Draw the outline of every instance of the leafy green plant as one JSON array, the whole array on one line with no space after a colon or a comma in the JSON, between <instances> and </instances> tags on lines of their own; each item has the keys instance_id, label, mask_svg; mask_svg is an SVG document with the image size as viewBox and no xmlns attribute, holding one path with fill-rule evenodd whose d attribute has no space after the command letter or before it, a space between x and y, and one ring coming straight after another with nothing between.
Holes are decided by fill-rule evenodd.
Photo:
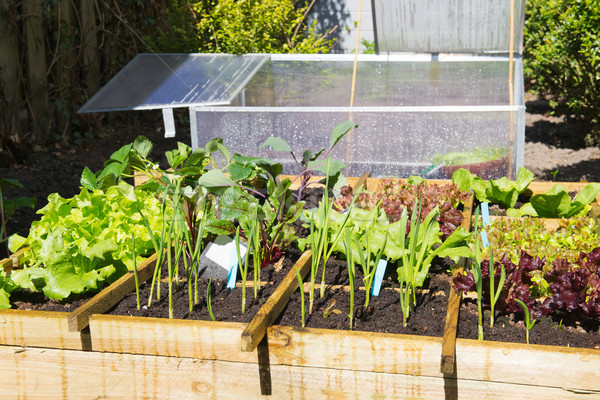
<instances>
[{"instance_id":1,"label":"leafy green plant","mask_svg":"<svg viewBox=\"0 0 600 400\"><path fill-rule=\"evenodd\" d=\"M512 208L516 204L519 194L523 193L534 179L533 173L525 168L522 167L518 169L516 181L512 181L505 177L494 180L485 180L470 173L470 171L461 168L454 172L452 176L452 182L458 186L461 190L468 191L472 189L480 202L488 202L497 204L505 208Z\"/></svg>"},{"instance_id":2,"label":"leafy green plant","mask_svg":"<svg viewBox=\"0 0 600 400\"><path fill-rule=\"evenodd\" d=\"M572 200L569 193L562 185L558 184L554 185L550 190L542 194L537 194L532 196L529 203L517 210L513 209L507 210L507 215L520 217L525 215L538 216L544 218L570 218L584 211L587 205L592 203L600 192L600 186L596 183L588 183Z\"/></svg>"},{"instance_id":3,"label":"leafy green plant","mask_svg":"<svg viewBox=\"0 0 600 400\"><path fill-rule=\"evenodd\" d=\"M278 152L290 153L297 167L297 175L295 179L300 179L300 186L297 192L297 200L300 201L305 189L309 184L309 180L317 172L325 173L328 189L330 182L338 181L336 177L345 166L344 162L330 159L329 154L341 139L352 129L358 126L350 121L345 121L335 127L330 135L330 140L329 147L315 152L311 150L305 150L299 160L287 142L279 137L271 136L258 148L269 147Z\"/></svg>"},{"instance_id":4,"label":"leafy green plant","mask_svg":"<svg viewBox=\"0 0 600 400\"><path fill-rule=\"evenodd\" d=\"M27 239L13 234L8 242L13 252L23 247L29 247L25 253L23 269L11 272L12 280L20 287L34 291L40 288L47 297L54 299L64 299L72 293L81 293L99 288L104 281L110 282L134 267L131 235L136 236L135 245L136 263L141 261L153 249L152 240L143 225L137 209L144 209L154 227L161 225L160 203L154 196L142 190L136 189L123 181L117 185L110 187L105 191L97 189L92 192L83 187L81 193L70 199L64 199L55 193L48 196L48 204L37 212L42 215L41 219L33 223Z\"/></svg>"}]
</instances>

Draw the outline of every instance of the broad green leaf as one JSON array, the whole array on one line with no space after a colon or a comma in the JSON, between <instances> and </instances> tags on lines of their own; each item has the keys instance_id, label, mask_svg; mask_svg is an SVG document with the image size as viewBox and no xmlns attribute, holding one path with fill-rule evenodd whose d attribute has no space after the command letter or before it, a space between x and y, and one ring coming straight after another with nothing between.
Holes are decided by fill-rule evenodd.
<instances>
[{"instance_id":1,"label":"broad green leaf","mask_svg":"<svg viewBox=\"0 0 600 400\"><path fill-rule=\"evenodd\" d=\"M452 174L452 182L460 189L467 192L471 189L471 183L473 176L469 170L461 168L457 170Z\"/></svg>"},{"instance_id":2,"label":"broad green leaf","mask_svg":"<svg viewBox=\"0 0 600 400\"><path fill-rule=\"evenodd\" d=\"M85 167L82 173L81 179L80 180L80 184L84 187L91 191L97 189L96 181L96 177L94 173L87 167Z\"/></svg>"},{"instance_id":3,"label":"broad green leaf","mask_svg":"<svg viewBox=\"0 0 600 400\"><path fill-rule=\"evenodd\" d=\"M292 152L292 150L288 143L283 139L279 137L273 136L271 136L267 138L263 144L259 146L259 149L265 147L269 146L270 147L275 151L280 152L288 152L288 153Z\"/></svg>"},{"instance_id":4,"label":"broad green leaf","mask_svg":"<svg viewBox=\"0 0 600 400\"><path fill-rule=\"evenodd\" d=\"M12 234L8 239L8 245L10 252L14 253L15 252L25 245L27 239L17 234Z\"/></svg>"},{"instance_id":5,"label":"broad green leaf","mask_svg":"<svg viewBox=\"0 0 600 400\"><path fill-rule=\"evenodd\" d=\"M529 202L524 204L518 209L511 208L506 211L507 216L512 217L522 217L528 215L528 216L537 217L538 215L532 205Z\"/></svg>"},{"instance_id":6,"label":"broad green leaf","mask_svg":"<svg viewBox=\"0 0 600 400\"><path fill-rule=\"evenodd\" d=\"M530 201L533 207L541 218L553 218L566 217L569 211L571 199L568 193L564 187L560 185L555 185L551 190L543 194L538 194L531 197Z\"/></svg>"},{"instance_id":7,"label":"broad green leaf","mask_svg":"<svg viewBox=\"0 0 600 400\"><path fill-rule=\"evenodd\" d=\"M514 186L517 190L519 194L523 193L534 179L534 174L530 171L524 167L520 167L517 174L517 178L515 182L514 181Z\"/></svg>"},{"instance_id":8,"label":"broad green leaf","mask_svg":"<svg viewBox=\"0 0 600 400\"><path fill-rule=\"evenodd\" d=\"M486 190L486 195L489 201L493 202L501 206L506 209L513 207L516 203L519 193L512 182L505 177L495 180L489 181L489 186Z\"/></svg>"},{"instance_id":9,"label":"broad green leaf","mask_svg":"<svg viewBox=\"0 0 600 400\"><path fill-rule=\"evenodd\" d=\"M94 270L81 274L77 273L72 265L64 264L50 269L45 277L46 284L43 289L45 295L50 299L61 300L67 297L73 293L82 293L88 290L97 288L99 283L103 281L114 272L115 268L111 265L98 270Z\"/></svg>"},{"instance_id":10,"label":"broad green leaf","mask_svg":"<svg viewBox=\"0 0 600 400\"><path fill-rule=\"evenodd\" d=\"M4 216L5 220L9 219L19 209L23 207L35 208L36 202L36 198L32 197L19 197L12 199L4 199L3 203L4 209Z\"/></svg>"},{"instance_id":11,"label":"broad green leaf","mask_svg":"<svg viewBox=\"0 0 600 400\"><path fill-rule=\"evenodd\" d=\"M186 158L185 165L187 167L192 167L192 166L204 168L204 165L205 161L209 156L206 151L206 150L202 148L199 148L195 150Z\"/></svg>"},{"instance_id":12,"label":"broad green leaf","mask_svg":"<svg viewBox=\"0 0 600 400\"><path fill-rule=\"evenodd\" d=\"M477 198L480 202L489 202L492 200L487 197L487 190L489 187L489 181L487 181L475 176L471 181L470 185Z\"/></svg>"},{"instance_id":13,"label":"broad green leaf","mask_svg":"<svg viewBox=\"0 0 600 400\"><path fill-rule=\"evenodd\" d=\"M81 250L81 254L90 259L97 257L98 258L104 259L107 253L110 253L115 251L119 248L117 244L112 240L103 240L92 245L94 246L87 247Z\"/></svg>"},{"instance_id":14,"label":"broad green leaf","mask_svg":"<svg viewBox=\"0 0 600 400\"><path fill-rule=\"evenodd\" d=\"M138 136L135 140L133 144L133 149L143 158L147 158L147 157L153 149L153 145L150 140L143 136Z\"/></svg>"},{"instance_id":15,"label":"broad green leaf","mask_svg":"<svg viewBox=\"0 0 600 400\"><path fill-rule=\"evenodd\" d=\"M282 164L266 158L260 158L255 161L256 165L260 168L265 171L269 174L274 178L278 177L282 172L283 169Z\"/></svg>"},{"instance_id":16,"label":"broad green leaf","mask_svg":"<svg viewBox=\"0 0 600 400\"><path fill-rule=\"evenodd\" d=\"M252 178L255 174L256 170L253 165L237 163L232 163L228 168L229 173L232 179L236 181L247 180Z\"/></svg>"},{"instance_id":17,"label":"broad green leaf","mask_svg":"<svg viewBox=\"0 0 600 400\"><path fill-rule=\"evenodd\" d=\"M7 309L11 308L10 300L10 296L9 294L4 288L0 288L0 309Z\"/></svg>"},{"instance_id":18,"label":"broad green leaf","mask_svg":"<svg viewBox=\"0 0 600 400\"><path fill-rule=\"evenodd\" d=\"M23 186L19 181L15 179L5 178L0 178L0 191L4 191L8 188L12 187L16 187L23 188Z\"/></svg>"},{"instance_id":19,"label":"broad green leaf","mask_svg":"<svg viewBox=\"0 0 600 400\"><path fill-rule=\"evenodd\" d=\"M208 153L211 154L216 151L220 151L226 159L228 164L230 162L231 156L229 151L225 145L223 143L223 139L221 138L213 138L206 144L205 148Z\"/></svg>"},{"instance_id":20,"label":"broad green leaf","mask_svg":"<svg viewBox=\"0 0 600 400\"><path fill-rule=\"evenodd\" d=\"M109 161L106 162L110 163L111 159L112 161L116 161L119 163L124 163L127 161L131 151L133 145L132 144L128 144L123 146L112 154Z\"/></svg>"},{"instance_id":21,"label":"broad green leaf","mask_svg":"<svg viewBox=\"0 0 600 400\"><path fill-rule=\"evenodd\" d=\"M575 197L573 200L575 202L579 202L585 205L592 203L596 197L600 192L600 185L597 183L590 183L585 186Z\"/></svg>"},{"instance_id":22,"label":"broad green leaf","mask_svg":"<svg viewBox=\"0 0 600 400\"><path fill-rule=\"evenodd\" d=\"M198 184L208 189L219 188L234 186L235 182L224 174L221 170L215 169L208 171L198 179Z\"/></svg>"},{"instance_id":23,"label":"broad green leaf","mask_svg":"<svg viewBox=\"0 0 600 400\"><path fill-rule=\"evenodd\" d=\"M351 121L345 121L334 128L331 134L330 139L330 148L334 147L352 128L356 128L358 126Z\"/></svg>"},{"instance_id":24,"label":"broad green leaf","mask_svg":"<svg viewBox=\"0 0 600 400\"><path fill-rule=\"evenodd\" d=\"M407 183L410 185L416 185L414 186L428 182L423 177L416 175L412 175L407 179Z\"/></svg>"},{"instance_id":25,"label":"broad green leaf","mask_svg":"<svg viewBox=\"0 0 600 400\"><path fill-rule=\"evenodd\" d=\"M308 169L313 169L317 171L321 172L326 175L332 176L337 174L346 166L344 162L338 160L330 159L329 166L329 172L327 169L327 163L322 160L317 160L309 162Z\"/></svg>"}]
</instances>

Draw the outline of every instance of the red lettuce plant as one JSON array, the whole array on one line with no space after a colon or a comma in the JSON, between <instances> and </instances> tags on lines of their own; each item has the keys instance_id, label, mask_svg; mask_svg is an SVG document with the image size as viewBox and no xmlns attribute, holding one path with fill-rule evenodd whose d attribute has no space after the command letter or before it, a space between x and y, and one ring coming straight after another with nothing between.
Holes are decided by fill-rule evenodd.
<instances>
[{"instance_id":1,"label":"red lettuce plant","mask_svg":"<svg viewBox=\"0 0 600 400\"><path fill-rule=\"evenodd\" d=\"M460 203L464 203L468 197L467 193L453 184L444 185L430 184L423 180L416 183L404 182L398 179L387 178L382 180L374 192L363 191L356 199L355 204L358 208L369 210L374 208L379 204L391 223L398 221L404 209L411 216L416 203L416 199L421 198L422 204L420 219L422 223L427 215L438 205L439 213L438 220L444 241L461 224L463 217L461 212L457 208ZM334 202L334 209L340 211L346 209L352 200L352 188L344 187L341 192L341 197ZM410 219L407 226L407 235L410 231Z\"/></svg>"},{"instance_id":2,"label":"red lettuce plant","mask_svg":"<svg viewBox=\"0 0 600 400\"><path fill-rule=\"evenodd\" d=\"M531 310L532 318L537 318L541 315L562 314L577 314L593 318L600 316L600 246L588 253L581 253L578 261L573 262L563 259L555 260L552 264L552 268L543 273L543 282L548 285L547 289L538 287L540 281L534 278L535 272L544 270L545 259L531 256L522 250L518 266L509 260L506 254L498 261L494 263L495 276L499 276L501 264L506 270L507 277L496 309L503 314L522 313L524 309L514 300L519 299ZM473 275L469 272L454 277L455 290L471 291L475 290L475 283ZM482 274L484 281L489 279L490 269L488 260L483 260L482 265ZM490 286L483 283L484 291ZM484 294L484 298L489 298L489 294Z\"/></svg>"}]
</instances>

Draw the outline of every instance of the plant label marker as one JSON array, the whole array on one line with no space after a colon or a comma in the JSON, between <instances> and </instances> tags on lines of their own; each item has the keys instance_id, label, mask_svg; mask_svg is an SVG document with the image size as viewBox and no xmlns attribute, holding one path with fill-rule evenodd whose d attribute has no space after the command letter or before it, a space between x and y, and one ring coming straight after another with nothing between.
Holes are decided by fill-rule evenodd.
<instances>
[{"instance_id":1,"label":"plant label marker","mask_svg":"<svg viewBox=\"0 0 600 400\"><path fill-rule=\"evenodd\" d=\"M209 243L200 256L199 265L199 275L201 278L222 279L229 279L230 273L232 269L238 270L232 267L233 262L237 268L237 251L235 246L235 242L232 238L222 235L217 237L214 241ZM242 263L245 259L246 253L246 246L240 243L240 248Z\"/></svg>"},{"instance_id":2,"label":"plant label marker","mask_svg":"<svg viewBox=\"0 0 600 400\"><path fill-rule=\"evenodd\" d=\"M482 202L481 205L482 219L483 223L483 227L484 227L490 224L489 211L488 203L486 202ZM481 238L483 247L485 248L489 247L489 240L488 242L487 234L485 230L481 230Z\"/></svg>"},{"instance_id":3,"label":"plant label marker","mask_svg":"<svg viewBox=\"0 0 600 400\"><path fill-rule=\"evenodd\" d=\"M238 265L237 250L234 248L230 253L229 272L227 282L227 289L234 289L236 284ZM243 254L244 252L240 244L240 253Z\"/></svg>"},{"instance_id":4,"label":"plant label marker","mask_svg":"<svg viewBox=\"0 0 600 400\"><path fill-rule=\"evenodd\" d=\"M163 108L162 111L164 122L165 131L164 136L166 138L170 138L175 137L175 129L174 116L173 109L171 108Z\"/></svg>"},{"instance_id":5,"label":"plant label marker","mask_svg":"<svg viewBox=\"0 0 600 400\"><path fill-rule=\"evenodd\" d=\"M372 287L372 293L370 293L374 296L378 296L380 292L381 287L383 278L384 277L387 266L387 260L380 259L376 267L375 276Z\"/></svg>"}]
</instances>

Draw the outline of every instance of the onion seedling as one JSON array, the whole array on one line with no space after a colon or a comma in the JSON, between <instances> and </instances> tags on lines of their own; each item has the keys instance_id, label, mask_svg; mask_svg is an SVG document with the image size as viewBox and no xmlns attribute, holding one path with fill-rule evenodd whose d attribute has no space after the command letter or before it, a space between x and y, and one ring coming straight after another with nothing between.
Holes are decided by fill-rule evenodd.
<instances>
[{"instance_id":1,"label":"onion seedling","mask_svg":"<svg viewBox=\"0 0 600 400\"><path fill-rule=\"evenodd\" d=\"M363 249L362 243L358 240L354 240L354 243L358 251L359 261L361 265L363 273L363 283L365 287L366 294L364 307L367 308L369 304L371 289L377 265L382 257L387 241L387 230L383 244L384 245L379 247L376 255L374 261L372 261L372 257L371 248L369 244L369 236L367 231L365 231L366 248Z\"/></svg>"},{"instance_id":2,"label":"onion seedling","mask_svg":"<svg viewBox=\"0 0 600 400\"><path fill-rule=\"evenodd\" d=\"M529 309L525 303L519 299L515 299L516 302L523 308L525 321L526 333L526 343L529 344L529 333L531 329L532 329L536 322L536 318L532 318L532 314L530 313Z\"/></svg>"},{"instance_id":3,"label":"onion seedling","mask_svg":"<svg viewBox=\"0 0 600 400\"><path fill-rule=\"evenodd\" d=\"M400 296L401 306L403 313L403 323L405 327L411 311L416 304L416 290L420 276L427 272L422 269L429 264L430 260L442 249L442 245L435 250L431 249L439 235L439 225L436 220L439 213L438 207L433 208L421 223L420 217L422 206L422 199L419 198L418 203L413 209L410 224L410 232L406 236L406 230L408 222L408 213L405 207L399 221L399 246L402 251L399 266L397 270L400 287Z\"/></svg>"},{"instance_id":4,"label":"onion seedling","mask_svg":"<svg viewBox=\"0 0 600 400\"><path fill-rule=\"evenodd\" d=\"M305 316L306 312L305 303L305 299L303 283L302 277L300 273L298 267L294 266L296 273L297 278L300 292L301 304L301 313L302 327L305 327Z\"/></svg>"},{"instance_id":5,"label":"onion seedling","mask_svg":"<svg viewBox=\"0 0 600 400\"><path fill-rule=\"evenodd\" d=\"M483 319L482 302L483 280L481 268L482 255L481 250L481 240L479 234L479 207L477 207L474 217L474 229L473 233L474 237L474 251L472 259L470 263L470 270L473 275L477 293L478 321L478 340L483 340ZM491 276L493 273L493 264L491 267Z\"/></svg>"},{"instance_id":6,"label":"onion seedling","mask_svg":"<svg viewBox=\"0 0 600 400\"><path fill-rule=\"evenodd\" d=\"M236 250L238 259L238 263L242 282L242 300L241 309L242 315L245 311L246 301L246 284L248 268L248 262L249 256L247 253L244 263L242 263L240 247L240 230L239 225L236 230L235 239Z\"/></svg>"},{"instance_id":7,"label":"onion seedling","mask_svg":"<svg viewBox=\"0 0 600 400\"><path fill-rule=\"evenodd\" d=\"M354 304L354 296L355 288L354 284L355 274L355 265L354 258L352 252L352 245L351 232L348 230L346 230L345 235L344 245L346 253L347 261L347 267L349 279L350 295L350 311L348 315L350 320L350 329L353 330Z\"/></svg>"},{"instance_id":8,"label":"onion seedling","mask_svg":"<svg viewBox=\"0 0 600 400\"><path fill-rule=\"evenodd\" d=\"M209 279L208 286L207 284L206 298L207 308L209 315L213 322L215 319L214 315L212 311L212 292L211 294L212 279Z\"/></svg>"},{"instance_id":9,"label":"onion seedling","mask_svg":"<svg viewBox=\"0 0 600 400\"><path fill-rule=\"evenodd\" d=\"M501 264L501 274L500 279L497 286L495 284L495 267L492 248L490 247L489 275L490 285L490 327L494 327L495 311L495 306L497 302L502 291L502 289L506 280L506 272L505 268L503 264Z\"/></svg>"},{"instance_id":10,"label":"onion seedling","mask_svg":"<svg viewBox=\"0 0 600 400\"><path fill-rule=\"evenodd\" d=\"M140 307L140 300L139 281L137 267L136 253L135 248L135 237L133 233L132 236L132 242L133 256L132 254L133 262L133 269L135 282L136 296L136 302L137 308L139 311Z\"/></svg>"}]
</instances>

